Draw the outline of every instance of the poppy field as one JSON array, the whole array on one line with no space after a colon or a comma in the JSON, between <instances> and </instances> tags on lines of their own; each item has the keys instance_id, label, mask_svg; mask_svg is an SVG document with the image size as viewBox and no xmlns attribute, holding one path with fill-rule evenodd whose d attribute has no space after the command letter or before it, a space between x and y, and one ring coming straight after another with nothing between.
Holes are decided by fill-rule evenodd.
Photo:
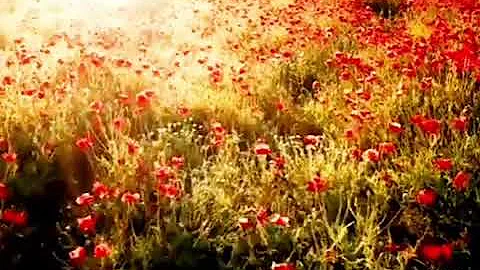
<instances>
[{"instance_id":1,"label":"poppy field","mask_svg":"<svg viewBox=\"0 0 480 270\"><path fill-rule=\"evenodd\" d=\"M358 270L369 269L441 270L476 269L480 248L480 4L475 0L163 0L85 0L20 0L0 3L0 229L0 269L158 270L162 269L283 270Z\"/></svg>"}]
</instances>

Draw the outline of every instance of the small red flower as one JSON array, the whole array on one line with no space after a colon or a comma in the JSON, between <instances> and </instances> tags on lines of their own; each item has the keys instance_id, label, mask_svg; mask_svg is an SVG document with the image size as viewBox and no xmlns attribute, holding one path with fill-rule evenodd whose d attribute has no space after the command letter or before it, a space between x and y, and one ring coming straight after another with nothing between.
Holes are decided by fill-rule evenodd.
<instances>
[{"instance_id":1,"label":"small red flower","mask_svg":"<svg viewBox=\"0 0 480 270\"><path fill-rule=\"evenodd\" d=\"M186 118L190 116L192 115L190 114L192 114L190 109L184 106L180 106L177 110L178 115L182 117L182 118Z\"/></svg>"},{"instance_id":2,"label":"small red flower","mask_svg":"<svg viewBox=\"0 0 480 270\"><path fill-rule=\"evenodd\" d=\"M281 101L278 101L276 104L276 110L279 112L284 112L286 109L285 103Z\"/></svg>"},{"instance_id":3,"label":"small red flower","mask_svg":"<svg viewBox=\"0 0 480 270\"><path fill-rule=\"evenodd\" d=\"M171 199L178 197L180 193L180 191L176 186L172 184L168 184L160 183L158 186L159 193L163 196L164 196Z\"/></svg>"},{"instance_id":4,"label":"small red flower","mask_svg":"<svg viewBox=\"0 0 480 270\"><path fill-rule=\"evenodd\" d=\"M394 143L390 142L382 142L384 143L379 143L378 148L379 153L382 155L390 155L395 154L396 150L396 147Z\"/></svg>"},{"instance_id":5,"label":"small red flower","mask_svg":"<svg viewBox=\"0 0 480 270\"><path fill-rule=\"evenodd\" d=\"M439 245L434 245L428 244L430 245L425 245L421 250L423 256L426 260L430 261L435 262L440 260L442 256L442 247Z\"/></svg>"},{"instance_id":6,"label":"small red flower","mask_svg":"<svg viewBox=\"0 0 480 270\"><path fill-rule=\"evenodd\" d=\"M282 216L279 214L274 214L270 219L270 221L271 223L281 227L288 227L289 225L289 218L284 216Z\"/></svg>"},{"instance_id":7,"label":"small red flower","mask_svg":"<svg viewBox=\"0 0 480 270\"><path fill-rule=\"evenodd\" d=\"M240 219L239 217L239 223L240 227L244 230L248 230L254 227L254 225L249 219L245 217L241 217Z\"/></svg>"},{"instance_id":8,"label":"small red flower","mask_svg":"<svg viewBox=\"0 0 480 270\"><path fill-rule=\"evenodd\" d=\"M376 163L380 161L380 152L375 149L367 149L363 154L367 160L373 163Z\"/></svg>"},{"instance_id":9,"label":"small red flower","mask_svg":"<svg viewBox=\"0 0 480 270\"><path fill-rule=\"evenodd\" d=\"M431 207L435 205L437 200L438 195L437 194L434 190L430 189L423 189L419 191L416 196L416 200L418 204Z\"/></svg>"},{"instance_id":10,"label":"small red flower","mask_svg":"<svg viewBox=\"0 0 480 270\"><path fill-rule=\"evenodd\" d=\"M422 130L424 132L427 134L434 135L439 135L439 134L441 130L441 121L440 121L436 119L428 119L423 121L422 121L419 126Z\"/></svg>"},{"instance_id":11,"label":"small red flower","mask_svg":"<svg viewBox=\"0 0 480 270\"><path fill-rule=\"evenodd\" d=\"M309 181L307 185L307 190L314 193L319 193L328 190L328 180L317 175L318 176L315 176L313 180Z\"/></svg>"},{"instance_id":12,"label":"small red flower","mask_svg":"<svg viewBox=\"0 0 480 270\"><path fill-rule=\"evenodd\" d=\"M166 166L165 166L158 168L155 172L155 176L157 180L159 183L163 183L165 182L171 177L172 173L170 168Z\"/></svg>"},{"instance_id":13,"label":"small red flower","mask_svg":"<svg viewBox=\"0 0 480 270\"><path fill-rule=\"evenodd\" d=\"M2 220L7 223L20 227L25 227L27 224L28 220L28 216L26 212L24 211L18 211L11 209L6 209L8 210L4 210L2 216Z\"/></svg>"},{"instance_id":14,"label":"small red flower","mask_svg":"<svg viewBox=\"0 0 480 270\"><path fill-rule=\"evenodd\" d=\"M110 193L110 191L108 187L104 184L99 182L100 181L95 181L92 188L92 193L96 196L101 199L108 198Z\"/></svg>"},{"instance_id":15,"label":"small red flower","mask_svg":"<svg viewBox=\"0 0 480 270\"><path fill-rule=\"evenodd\" d=\"M272 153L272 151L269 146L268 144L264 143L258 143L255 147L255 151L256 155L261 156L268 155Z\"/></svg>"},{"instance_id":16,"label":"small red flower","mask_svg":"<svg viewBox=\"0 0 480 270\"><path fill-rule=\"evenodd\" d=\"M8 199L10 195L9 189L8 189L7 185L3 184L5 183L0 183L0 201L4 201Z\"/></svg>"},{"instance_id":17,"label":"small red flower","mask_svg":"<svg viewBox=\"0 0 480 270\"><path fill-rule=\"evenodd\" d=\"M266 209L261 209L257 214L256 219L257 217L257 223L263 226L267 224L268 222L269 213L268 212Z\"/></svg>"},{"instance_id":18,"label":"small red flower","mask_svg":"<svg viewBox=\"0 0 480 270\"><path fill-rule=\"evenodd\" d=\"M140 147L137 142L133 140L129 140L127 143L128 153L131 155L133 155L137 153L139 148L140 148Z\"/></svg>"},{"instance_id":19,"label":"small red flower","mask_svg":"<svg viewBox=\"0 0 480 270\"><path fill-rule=\"evenodd\" d=\"M318 144L319 142L319 137L314 135L308 135L304 137L303 141L306 146L310 145L314 146Z\"/></svg>"},{"instance_id":20,"label":"small red flower","mask_svg":"<svg viewBox=\"0 0 480 270\"><path fill-rule=\"evenodd\" d=\"M424 245L421 249L422 254L425 259L431 262L437 262L442 260L444 261L448 261L452 260L454 248L453 250L453 245L449 243L445 244L441 244L443 245L435 244L428 244Z\"/></svg>"},{"instance_id":21,"label":"small red flower","mask_svg":"<svg viewBox=\"0 0 480 270\"><path fill-rule=\"evenodd\" d=\"M112 251L111 247L108 244L104 243L99 243L101 244L97 244L94 249L94 257L98 259L101 259L109 257L111 255Z\"/></svg>"},{"instance_id":22,"label":"small red flower","mask_svg":"<svg viewBox=\"0 0 480 270\"><path fill-rule=\"evenodd\" d=\"M131 205L139 202L141 197L139 193L132 193L127 191L122 195L121 200L124 203Z\"/></svg>"},{"instance_id":23,"label":"small red flower","mask_svg":"<svg viewBox=\"0 0 480 270\"><path fill-rule=\"evenodd\" d=\"M282 263L278 264L274 262L273 261L271 268L271 270L295 270L296 268L294 264L288 263Z\"/></svg>"},{"instance_id":24,"label":"small red flower","mask_svg":"<svg viewBox=\"0 0 480 270\"><path fill-rule=\"evenodd\" d=\"M468 173L461 171L457 173L457 174L453 180L453 187L458 191L464 191L469 188L471 176Z\"/></svg>"},{"instance_id":25,"label":"small red flower","mask_svg":"<svg viewBox=\"0 0 480 270\"><path fill-rule=\"evenodd\" d=\"M467 117L463 116L461 116L452 120L451 124L452 128L460 132L464 132L467 128L468 121Z\"/></svg>"},{"instance_id":26,"label":"small red flower","mask_svg":"<svg viewBox=\"0 0 480 270\"><path fill-rule=\"evenodd\" d=\"M95 201L95 200L94 196L89 194L90 193L84 193L77 197L76 199L76 203L81 206L88 206L92 205Z\"/></svg>"},{"instance_id":27,"label":"small red flower","mask_svg":"<svg viewBox=\"0 0 480 270\"><path fill-rule=\"evenodd\" d=\"M69 251L69 256L71 264L75 267L79 267L83 265L86 261L87 257L87 252L85 248L83 247L78 247L70 252Z\"/></svg>"},{"instance_id":28,"label":"small red flower","mask_svg":"<svg viewBox=\"0 0 480 270\"><path fill-rule=\"evenodd\" d=\"M16 153L3 153L1 156L2 160L6 163L8 164L12 164L16 162L17 158L17 157Z\"/></svg>"},{"instance_id":29,"label":"small red flower","mask_svg":"<svg viewBox=\"0 0 480 270\"><path fill-rule=\"evenodd\" d=\"M439 159L435 159L433 162L436 168L441 171L450 171L453 167L453 161L449 158L437 158Z\"/></svg>"},{"instance_id":30,"label":"small red flower","mask_svg":"<svg viewBox=\"0 0 480 270\"><path fill-rule=\"evenodd\" d=\"M121 117L117 118L116 117L113 121L113 126L116 131L120 132L124 130L126 126L127 123L125 119Z\"/></svg>"},{"instance_id":31,"label":"small red flower","mask_svg":"<svg viewBox=\"0 0 480 270\"><path fill-rule=\"evenodd\" d=\"M171 158L171 163L170 161L171 166L172 166L177 169L177 170L182 168L184 166L185 162L185 161L184 157L179 156L175 156Z\"/></svg>"},{"instance_id":32,"label":"small red flower","mask_svg":"<svg viewBox=\"0 0 480 270\"><path fill-rule=\"evenodd\" d=\"M84 137L86 138L81 138L77 140L75 144L81 151L85 152L92 148L94 144L92 139L89 137Z\"/></svg>"},{"instance_id":33,"label":"small red flower","mask_svg":"<svg viewBox=\"0 0 480 270\"><path fill-rule=\"evenodd\" d=\"M94 234L96 230L96 218L91 215L89 215L83 218L78 218L77 221L80 231L86 234Z\"/></svg>"},{"instance_id":34,"label":"small red flower","mask_svg":"<svg viewBox=\"0 0 480 270\"><path fill-rule=\"evenodd\" d=\"M404 131L403 130L403 129L400 123L395 122L391 122L390 124L389 122L389 130L391 133L398 134Z\"/></svg>"}]
</instances>

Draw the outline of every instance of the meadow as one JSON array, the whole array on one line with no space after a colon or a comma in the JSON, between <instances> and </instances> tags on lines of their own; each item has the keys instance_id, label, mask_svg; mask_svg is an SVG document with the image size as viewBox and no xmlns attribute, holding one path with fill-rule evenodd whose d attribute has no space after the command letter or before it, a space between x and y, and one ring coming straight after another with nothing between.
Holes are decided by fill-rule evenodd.
<instances>
[{"instance_id":1,"label":"meadow","mask_svg":"<svg viewBox=\"0 0 480 270\"><path fill-rule=\"evenodd\" d=\"M185 269L278 270L351 270L362 269L440 270L475 269L480 253L480 2L473 0L253 0L97 1L18 0L0 2L0 255L0 269L167 270Z\"/></svg>"}]
</instances>

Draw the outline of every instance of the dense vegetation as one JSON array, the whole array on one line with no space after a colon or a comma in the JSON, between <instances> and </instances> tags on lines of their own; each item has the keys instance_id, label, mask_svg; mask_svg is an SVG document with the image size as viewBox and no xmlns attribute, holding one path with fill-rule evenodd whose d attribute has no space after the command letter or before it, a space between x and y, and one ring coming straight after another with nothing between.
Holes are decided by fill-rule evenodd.
<instances>
[{"instance_id":1,"label":"dense vegetation","mask_svg":"<svg viewBox=\"0 0 480 270\"><path fill-rule=\"evenodd\" d=\"M32 269L33 264L48 269L351 269L475 269L475 257L480 255L480 102L480 4L473 0L254 0L240 1L208 0L209 10L197 10L188 40L175 41L183 35L152 31L139 33L132 29L100 29L93 35L70 35L65 32L41 33L43 39L32 41L30 32L0 35L0 176L0 269ZM161 56L166 49L175 50L173 60Z\"/></svg>"}]
</instances>

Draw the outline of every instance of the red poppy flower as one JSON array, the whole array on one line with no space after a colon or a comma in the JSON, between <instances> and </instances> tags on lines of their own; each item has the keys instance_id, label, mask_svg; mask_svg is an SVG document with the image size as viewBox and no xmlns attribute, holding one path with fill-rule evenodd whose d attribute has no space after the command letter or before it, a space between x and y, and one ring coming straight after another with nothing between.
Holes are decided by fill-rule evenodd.
<instances>
[{"instance_id":1,"label":"red poppy flower","mask_svg":"<svg viewBox=\"0 0 480 270\"><path fill-rule=\"evenodd\" d=\"M446 261L450 261L452 259L453 255L453 245L449 243L445 244L429 244L423 245L422 249L421 247L421 252L424 258L429 261L433 262L437 262L442 260Z\"/></svg>"},{"instance_id":2,"label":"red poppy flower","mask_svg":"<svg viewBox=\"0 0 480 270\"><path fill-rule=\"evenodd\" d=\"M92 148L94 144L92 139L89 137L84 137L86 138L81 138L77 140L75 144L81 151L85 152Z\"/></svg>"},{"instance_id":3,"label":"red poppy flower","mask_svg":"<svg viewBox=\"0 0 480 270\"><path fill-rule=\"evenodd\" d=\"M129 140L127 143L128 153L131 155L133 155L137 153L139 148L140 148L140 147L137 142L133 140Z\"/></svg>"},{"instance_id":4,"label":"red poppy flower","mask_svg":"<svg viewBox=\"0 0 480 270\"><path fill-rule=\"evenodd\" d=\"M180 191L176 186L172 184L168 184L160 183L158 186L159 193L163 196L164 196L171 199L175 198L180 195Z\"/></svg>"},{"instance_id":5,"label":"red poppy flower","mask_svg":"<svg viewBox=\"0 0 480 270\"><path fill-rule=\"evenodd\" d=\"M271 270L295 270L296 268L294 264L288 263L282 263L278 264L274 262L273 261L271 268Z\"/></svg>"},{"instance_id":6,"label":"red poppy flower","mask_svg":"<svg viewBox=\"0 0 480 270\"><path fill-rule=\"evenodd\" d=\"M110 190L109 189L105 184L98 182L100 181L95 181L92 188L92 193L99 198L102 199L109 197Z\"/></svg>"},{"instance_id":7,"label":"red poppy flower","mask_svg":"<svg viewBox=\"0 0 480 270\"><path fill-rule=\"evenodd\" d=\"M378 148L379 153L383 155L390 155L395 153L396 151L396 147L394 143L390 142L382 142L384 143L379 143Z\"/></svg>"},{"instance_id":8,"label":"red poppy flower","mask_svg":"<svg viewBox=\"0 0 480 270\"><path fill-rule=\"evenodd\" d=\"M81 206L88 206L92 205L95 201L95 200L94 196L89 194L90 193L84 193L77 197L76 199L76 203Z\"/></svg>"},{"instance_id":9,"label":"red poppy flower","mask_svg":"<svg viewBox=\"0 0 480 270\"><path fill-rule=\"evenodd\" d=\"M262 225L263 226L267 224L268 222L269 213L268 212L266 209L261 209L257 214L257 216L256 216L258 224Z\"/></svg>"},{"instance_id":10,"label":"red poppy flower","mask_svg":"<svg viewBox=\"0 0 480 270\"><path fill-rule=\"evenodd\" d=\"M122 195L121 200L124 203L131 205L139 202L141 197L139 193L132 193L127 191Z\"/></svg>"},{"instance_id":11,"label":"red poppy flower","mask_svg":"<svg viewBox=\"0 0 480 270\"><path fill-rule=\"evenodd\" d=\"M258 143L255 147L255 151L256 155L262 156L264 155L268 155L272 153L272 151L269 146L268 144L264 143Z\"/></svg>"},{"instance_id":12,"label":"red poppy flower","mask_svg":"<svg viewBox=\"0 0 480 270\"><path fill-rule=\"evenodd\" d=\"M365 156L367 160L373 163L376 163L380 161L380 153L375 149L367 149L364 153L363 155Z\"/></svg>"},{"instance_id":13,"label":"red poppy flower","mask_svg":"<svg viewBox=\"0 0 480 270\"><path fill-rule=\"evenodd\" d=\"M389 122L389 130L391 133L398 134L404 131L403 130L403 129L400 123L395 122L391 122L390 124Z\"/></svg>"},{"instance_id":14,"label":"red poppy flower","mask_svg":"<svg viewBox=\"0 0 480 270\"><path fill-rule=\"evenodd\" d=\"M22 227L26 226L28 221L28 216L26 212L24 211L17 211L12 209L8 209L3 211L2 216L2 220L7 223L17 226Z\"/></svg>"},{"instance_id":15,"label":"red poppy flower","mask_svg":"<svg viewBox=\"0 0 480 270\"><path fill-rule=\"evenodd\" d=\"M464 116L460 116L462 117L458 117L452 120L451 124L453 129L454 129L460 132L464 132L465 131L467 127L467 123L468 119Z\"/></svg>"},{"instance_id":16,"label":"red poppy flower","mask_svg":"<svg viewBox=\"0 0 480 270\"><path fill-rule=\"evenodd\" d=\"M2 160L6 163L8 164L12 164L16 162L17 158L17 157L16 153L3 153L1 156Z\"/></svg>"},{"instance_id":17,"label":"red poppy flower","mask_svg":"<svg viewBox=\"0 0 480 270\"><path fill-rule=\"evenodd\" d=\"M94 234L96 230L96 218L91 215L89 215L83 218L78 218L77 221L80 231L86 234Z\"/></svg>"},{"instance_id":18,"label":"red poppy flower","mask_svg":"<svg viewBox=\"0 0 480 270\"><path fill-rule=\"evenodd\" d=\"M274 214L270 219L270 221L271 223L281 227L288 227L289 225L289 218L284 216L282 216L279 214Z\"/></svg>"},{"instance_id":19,"label":"red poppy flower","mask_svg":"<svg viewBox=\"0 0 480 270\"><path fill-rule=\"evenodd\" d=\"M307 185L307 190L314 193L317 193L326 191L328 188L328 180L317 175L318 176L315 176L313 180L309 181Z\"/></svg>"},{"instance_id":20,"label":"red poppy flower","mask_svg":"<svg viewBox=\"0 0 480 270\"><path fill-rule=\"evenodd\" d=\"M306 136L305 136L303 140L305 146L306 145L312 145L314 146L318 144L319 142L319 137L314 135L308 135Z\"/></svg>"},{"instance_id":21,"label":"red poppy flower","mask_svg":"<svg viewBox=\"0 0 480 270\"><path fill-rule=\"evenodd\" d=\"M75 267L79 267L83 265L86 262L87 258L87 252L85 248L83 247L78 247L70 252L69 251L69 256L71 264Z\"/></svg>"},{"instance_id":22,"label":"red poppy flower","mask_svg":"<svg viewBox=\"0 0 480 270\"><path fill-rule=\"evenodd\" d=\"M170 161L171 166L172 166L178 170L179 169L183 167L185 163L185 161L184 157L179 156L175 156L171 158L171 163Z\"/></svg>"},{"instance_id":23,"label":"red poppy flower","mask_svg":"<svg viewBox=\"0 0 480 270\"><path fill-rule=\"evenodd\" d=\"M109 257L111 255L112 251L111 247L108 244L104 243L99 243L101 244L97 244L94 249L94 257L98 259L101 259Z\"/></svg>"},{"instance_id":24,"label":"red poppy flower","mask_svg":"<svg viewBox=\"0 0 480 270\"><path fill-rule=\"evenodd\" d=\"M0 183L0 201L4 201L8 199L10 195L7 185L3 184L5 183Z\"/></svg>"},{"instance_id":25,"label":"red poppy flower","mask_svg":"<svg viewBox=\"0 0 480 270\"><path fill-rule=\"evenodd\" d=\"M254 225L248 218L242 217L240 218L239 219L239 223L240 227L244 230L248 230L254 227Z\"/></svg>"},{"instance_id":26,"label":"red poppy flower","mask_svg":"<svg viewBox=\"0 0 480 270\"><path fill-rule=\"evenodd\" d=\"M453 187L458 191L464 191L469 188L471 176L468 173L461 171L457 173L457 174L453 180Z\"/></svg>"},{"instance_id":27,"label":"red poppy flower","mask_svg":"<svg viewBox=\"0 0 480 270\"><path fill-rule=\"evenodd\" d=\"M439 135L439 134L441 130L441 121L440 121L436 119L429 119L422 121L419 126L422 130L424 132L431 135Z\"/></svg>"},{"instance_id":28,"label":"red poppy flower","mask_svg":"<svg viewBox=\"0 0 480 270\"><path fill-rule=\"evenodd\" d=\"M416 198L417 203L422 205L431 207L434 206L437 200L438 195L437 194L434 190L430 189L422 189L417 193Z\"/></svg>"},{"instance_id":29,"label":"red poppy flower","mask_svg":"<svg viewBox=\"0 0 480 270\"><path fill-rule=\"evenodd\" d=\"M126 126L127 123L125 119L120 117L114 119L113 122L114 129L120 132L124 130Z\"/></svg>"},{"instance_id":30,"label":"red poppy flower","mask_svg":"<svg viewBox=\"0 0 480 270\"><path fill-rule=\"evenodd\" d=\"M433 161L433 162L436 168L441 171L450 171L453 167L453 161L449 158L440 158Z\"/></svg>"}]
</instances>

